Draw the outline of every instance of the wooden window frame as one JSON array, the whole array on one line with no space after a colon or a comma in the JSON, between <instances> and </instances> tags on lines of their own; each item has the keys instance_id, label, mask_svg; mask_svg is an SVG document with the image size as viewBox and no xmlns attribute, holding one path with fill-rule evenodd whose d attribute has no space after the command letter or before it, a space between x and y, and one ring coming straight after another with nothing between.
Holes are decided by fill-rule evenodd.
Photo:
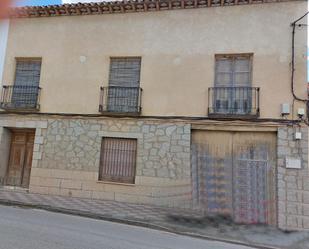
<instances>
[{"instance_id":1,"label":"wooden window frame","mask_svg":"<svg viewBox=\"0 0 309 249\"><path fill-rule=\"evenodd\" d=\"M233 116L237 115L246 116L257 116L255 115L251 115L253 108L256 108L256 100L257 96L252 83L253 79L253 53L235 53L231 54L215 54L215 62L214 69L215 73L214 78L214 86L212 90L212 108L215 115L228 115Z\"/></svg>"},{"instance_id":2,"label":"wooden window frame","mask_svg":"<svg viewBox=\"0 0 309 249\"><path fill-rule=\"evenodd\" d=\"M252 87L253 75L253 59L254 53L230 53L226 54L215 54L215 63L214 68L215 66L214 72L215 70L214 81L214 86L220 86L217 81L218 74L217 65L217 60L220 59L231 59L235 60L237 57L241 57L248 58L249 60L249 69L248 73L250 74L249 79L250 87ZM234 76L235 72L234 70L230 73L232 73L232 84L229 86L233 87L235 82L234 81Z\"/></svg>"}]
</instances>

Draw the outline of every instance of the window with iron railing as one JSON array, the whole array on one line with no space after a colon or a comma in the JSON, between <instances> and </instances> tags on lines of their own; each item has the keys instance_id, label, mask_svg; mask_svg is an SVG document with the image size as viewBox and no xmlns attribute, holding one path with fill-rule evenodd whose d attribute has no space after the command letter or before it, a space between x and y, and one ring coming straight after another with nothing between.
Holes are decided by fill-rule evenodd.
<instances>
[{"instance_id":1,"label":"window with iron railing","mask_svg":"<svg viewBox=\"0 0 309 249\"><path fill-rule=\"evenodd\" d=\"M252 54L238 54L236 55L216 55L215 74L215 85L213 88L209 88L209 116L214 114L219 115L257 115L259 110L259 88L252 87Z\"/></svg>"},{"instance_id":2,"label":"window with iron railing","mask_svg":"<svg viewBox=\"0 0 309 249\"><path fill-rule=\"evenodd\" d=\"M141 57L127 57L123 58L111 58L110 67L109 79L109 83L108 87L101 87L101 97L100 110L101 112L122 113L140 113L141 109L141 96L142 90L140 87L140 79Z\"/></svg>"},{"instance_id":3,"label":"window with iron railing","mask_svg":"<svg viewBox=\"0 0 309 249\"><path fill-rule=\"evenodd\" d=\"M118 182L125 183L129 183L133 184L135 180L136 159L137 153L137 139L118 138L104 137L102 139L101 158L99 172L99 180L104 181Z\"/></svg>"},{"instance_id":4,"label":"window with iron railing","mask_svg":"<svg viewBox=\"0 0 309 249\"><path fill-rule=\"evenodd\" d=\"M1 101L1 109L32 110L39 110L39 103L40 87L39 87L41 68L41 59L16 59L16 65L15 80L14 85L4 85L2 90Z\"/></svg>"}]
</instances>

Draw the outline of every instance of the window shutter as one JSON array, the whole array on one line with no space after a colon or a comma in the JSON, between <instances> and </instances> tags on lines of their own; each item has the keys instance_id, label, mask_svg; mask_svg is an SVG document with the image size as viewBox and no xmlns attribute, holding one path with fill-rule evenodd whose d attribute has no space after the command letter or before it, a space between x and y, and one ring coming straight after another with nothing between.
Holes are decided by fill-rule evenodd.
<instances>
[{"instance_id":1,"label":"window shutter","mask_svg":"<svg viewBox=\"0 0 309 249\"><path fill-rule=\"evenodd\" d=\"M140 76L141 58L137 57L129 57L127 58L111 58L110 70L109 81L109 86L134 87L139 87L140 83Z\"/></svg>"},{"instance_id":2,"label":"window shutter","mask_svg":"<svg viewBox=\"0 0 309 249\"><path fill-rule=\"evenodd\" d=\"M140 82L140 76L141 58L137 57L130 57L128 58L111 58L110 71L109 81L108 102L108 111L117 112L130 113L135 113L139 112L139 98L140 88L139 90Z\"/></svg>"}]
</instances>

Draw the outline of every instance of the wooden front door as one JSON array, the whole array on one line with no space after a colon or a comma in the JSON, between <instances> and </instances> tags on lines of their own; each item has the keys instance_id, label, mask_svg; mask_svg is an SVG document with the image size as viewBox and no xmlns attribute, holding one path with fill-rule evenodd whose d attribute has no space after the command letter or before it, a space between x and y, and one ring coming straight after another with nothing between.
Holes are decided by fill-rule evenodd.
<instances>
[{"instance_id":1,"label":"wooden front door","mask_svg":"<svg viewBox=\"0 0 309 249\"><path fill-rule=\"evenodd\" d=\"M9 163L6 180L6 184L12 186L17 186L21 187L28 188L30 180L31 167L34 143L34 139L35 135L34 131L19 131L17 130L12 132L12 137Z\"/></svg>"},{"instance_id":2,"label":"wooden front door","mask_svg":"<svg viewBox=\"0 0 309 249\"><path fill-rule=\"evenodd\" d=\"M265 224L276 225L276 149L276 134L269 132L237 132L215 131L193 131L192 136L192 168L193 198L196 205L205 210L207 215L224 215L232 217L236 223L255 224Z\"/></svg>"}]
</instances>

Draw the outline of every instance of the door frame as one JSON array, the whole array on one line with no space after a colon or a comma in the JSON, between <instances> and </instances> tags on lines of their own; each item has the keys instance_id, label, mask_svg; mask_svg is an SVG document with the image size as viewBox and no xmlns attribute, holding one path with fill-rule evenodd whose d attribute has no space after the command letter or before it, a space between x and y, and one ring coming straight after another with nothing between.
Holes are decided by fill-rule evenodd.
<instances>
[{"instance_id":1,"label":"door frame","mask_svg":"<svg viewBox=\"0 0 309 249\"><path fill-rule=\"evenodd\" d=\"M9 157L8 161L5 175L4 180L4 186L10 186L20 188L24 188L22 185L24 175L26 155L26 148L25 151L22 161L22 170L20 180L20 182L18 186L14 186L10 185L7 184L9 169L11 161L11 156L13 144L13 139L14 133L26 133L26 134L28 138L28 134L33 134L35 139L35 133L36 129L34 128L7 128L11 133L11 137L9 153ZM27 138L26 140L25 147L27 147ZM32 148L32 156L33 154L34 150ZM30 181L31 176L31 172L29 178ZM32 161L31 163L31 169L32 167ZM34 144L33 142L33 146L34 148Z\"/></svg>"},{"instance_id":2,"label":"door frame","mask_svg":"<svg viewBox=\"0 0 309 249\"><path fill-rule=\"evenodd\" d=\"M274 144L275 152L277 147L277 127L258 127L254 128L249 126L243 126L237 127L234 125L223 126L219 125L212 125L208 126L200 125L193 125L191 131L191 172L195 168L197 168L195 173L191 173L192 190L193 196L193 205L203 209L200 205L199 200L195 199L199 197L199 186L201 179L199 178L200 176L198 165L194 165L192 164L197 163L196 160L192 145L194 145L193 136L192 136L194 132L225 132L233 134L242 133L253 133L257 134L262 133L268 133L275 137ZM277 161L277 153L275 153L272 158L273 164L272 173L272 186L269 186L269 180L266 181L268 185L266 191L267 195L269 195L270 191L274 191L271 194L275 199L273 204L269 208L273 213L270 219L268 218L267 224L273 226L278 226L278 196ZM233 213L235 209L234 206L234 197L232 197ZM234 193L234 181L232 178L233 188ZM236 170L232 164L232 171ZM234 178L234 172L232 176ZM233 162L234 165L234 159ZM234 213L233 216L234 219Z\"/></svg>"}]
</instances>

